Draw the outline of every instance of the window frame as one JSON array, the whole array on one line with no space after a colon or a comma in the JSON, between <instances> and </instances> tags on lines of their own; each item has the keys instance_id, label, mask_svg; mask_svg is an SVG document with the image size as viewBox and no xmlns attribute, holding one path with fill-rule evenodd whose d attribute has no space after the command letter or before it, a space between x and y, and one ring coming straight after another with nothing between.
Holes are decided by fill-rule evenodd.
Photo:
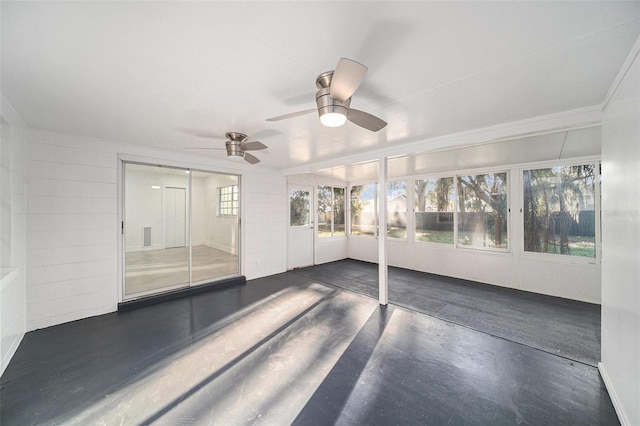
<instances>
[{"instance_id":1,"label":"window frame","mask_svg":"<svg viewBox=\"0 0 640 426\"><path fill-rule=\"evenodd\" d=\"M519 246L519 253L522 258L532 260L566 264L595 265L600 265L602 261L601 226L601 219L602 215L601 204L601 173L602 161L600 157L596 156L589 156L587 157L579 157L566 160L556 160L521 164L514 168L518 171L519 186L518 193L519 193L518 208L520 215L519 227L520 237L518 242ZM561 254L525 251L524 236L524 182L523 175L525 171L530 170L560 167L564 167L581 166L587 164L594 164L594 204L595 220L594 241L595 257L589 257Z\"/></svg>"},{"instance_id":2,"label":"window frame","mask_svg":"<svg viewBox=\"0 0 640 426\"><path fill-rule=\"evenodd\" d=\"M513 242L512 241L511 211L512 201L512 168L495 167L491 168L466 170L459 171L454 174L454 244L457 249L499 253L512 253ZM506 204L507 211L506 215L507 235L506 240L507 244L507 248L489 247L480 247L468 246L459 244L458 229L459 220L458 185L458 177L467 176L473 176L491 174L497 174L500 173L506 173L506 188L505 192L507 197Z\"/></svg>"},{"instance_id":3,"label":"window frame","mask_svg":"<svg viewBox=\"0 0 640 426\"><path fill-rule=\"evenodd\" d=\"M378 238L379 232L378 203L378 181L365 180L363 181L358 181L350 183L347 188L347 193L345 196L345 202L348 195L348 208L346 217L348 217L347 230L346 234L348 237L365 238ZM373 198L374 204L374 235L360 235L351 233L353 224L351 215L352 211L351 204L351 192L353 187L362 186L366 186L369 185L374 185L374 194Z\"/></svg>"},{"instance_id":4,"label":"window frame","mask_svg":"<svg viewBox=\"0 0 640 426\"><path fill-rule=\"evenodd\" d=\"M318 241L325 241L333 239L347 238L347 216L349 212L347 210L347 196L348 186L342 186L330 184L325 184L319 183L315 185L316 197L316 229L315 236ZM331 200L330 202L332 215L331 216L331 235L322 237L320 237L319 232L320 228L319 223L319 195L321 187L330 188ZM345 193L343 203L343 209L345 217L345 224L344 222L345 229L344 234L335 235L335 189L343 189Z\"/></svg>"},{"instance_id":5,"label":"window frame","mask_svg":"<svg viewBox=\"0 0 640 426\"><path fill-rule=\"evenodd\" d=\"M412 223L409 218L411 211L409 208L409 203L413 203L413 191L409 188L411 177L395 177L386 181L387 188L384 188L386 192L388 189L388 185L399 182L404 183L405 187L406 208L405 213L406 215L405 220L406 224L405 231L405 238L391 237L386 235L387 241L402 243L408 243L410 238L412 237L412 232L410 229L410 223ZM389 230L388 224L389 218L389 197L387 196L386 216L387 222L387 235ZM376 238L379 233L378 212L376 209ZM375 198L378 198L378 191L376 191Z\"/></svg>"},{"instance_id":6,"label":"window frame","mask_svg":"<svg viewBox=\"0 0 640 426\"><path fill-rule=\"evenodd\" d=\"M216 212L216 217L237 217L239 213L239 189L237 184L235 185L229 185L221 187L218 187L218 204ZM222 191L231 187L231 192L227 194L223 194ZM230 195L232 199L228 200L223 200L223 195ZM223 209L229 211L230 213L223 212ZM231 203L228 206L227 203Z\"/></svg>"},{"instance_id":7,"label":"window frame","mask_svg":"<svg viewBox=\"0 0 640 426\"><path fill-rule=\"evenodd\" d=\"M439 173L437 174L417 175L411 176L412 210L411 209L413 225L412 226L412 243L440 248L452 249L456 249L457 233L457 219L456 205L457 195L456 174L445 174ZM416 203L417 195L415 189L416 181L430 179L442 179L445 178L451 178L453 181L453 212L452 210L453 218L453 241L451 244L447 243L441 243L429 241L420 241L416 240L416 221L415 223Z\"/></svg>"}]
</instances>

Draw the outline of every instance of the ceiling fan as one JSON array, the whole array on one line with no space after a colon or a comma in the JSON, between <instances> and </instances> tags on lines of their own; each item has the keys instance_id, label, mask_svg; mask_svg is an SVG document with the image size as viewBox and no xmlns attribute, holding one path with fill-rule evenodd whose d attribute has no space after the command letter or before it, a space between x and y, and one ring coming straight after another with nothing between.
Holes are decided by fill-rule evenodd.
<instances>
[{"instance_id":1,"label":"ceiling fan","mask_svg":"<svg viewBox=\"0 0 640 426\"><path fill-rule=\"evenodd\" d=\"M265 121L278 121L318 111L322 125L330 127L337 127L343 125L348 120L355 124L368 130L376 132L385 127L387 123L379 118L368 113L350 107L351 97L361 84L368 69L366 66L347 58L340 58L335 70L325 72L319 75L316 80L317 91L316 96L317 109L311 109L269 118Z\"/></svg>"},{"instance_id":2,"label":"ceiling fan","mask_svg":"<svg viewBox=\"0 0 640 426\"><path fill-rule=\"evenodd\" d=\"M248 136L242 133L236 132L229 132L225 134L226 141L225 144L225 148L203 147L187 147L184 149L200 149L219 150L226 149L227 155L231 160L242 159L252 164L260 163L260 159L247 152L248 151L267 149L268 147L261 142L257 141L247 142Z\"/></svg>"}]
</instances>

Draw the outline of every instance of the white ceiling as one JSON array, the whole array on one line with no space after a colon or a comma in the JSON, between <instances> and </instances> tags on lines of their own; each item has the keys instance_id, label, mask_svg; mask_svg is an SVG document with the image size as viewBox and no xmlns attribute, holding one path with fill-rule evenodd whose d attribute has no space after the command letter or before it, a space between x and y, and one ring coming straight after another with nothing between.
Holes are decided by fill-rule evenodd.
<instances>
[{"instance_id":1,"label":"white ceiling","mask_svg":"<svg viewBox=\"0 0 640 426\"><path fill-rule=\"evenodd\" d=\"M226 131L244 132L270 146L257 154L265 167L287 169L463 132L600 104L640 32L640 2L137 2L1 2L1 86L2 94L29 126L84 136L184 152L184 147L223 146L223 141L193 136L206 133L222 138ZM354 96L352 106L378 115L390 124L377 134L348 123L340 128L323 128L314 114L272 123L265 118L314 107L315 76L334 67L340 57L349 57L370 67L364 83ZM466 165L493 163L503 157L552 157L562 143L544 155L521 144L517 154L491 149L453 155ZM594 148L590 143L572 145L573 155L589 155ZM193 151L214 158L225 158L224 151ZM407 170L422 171L419 159Z\"/></svg>"}]
</instances>

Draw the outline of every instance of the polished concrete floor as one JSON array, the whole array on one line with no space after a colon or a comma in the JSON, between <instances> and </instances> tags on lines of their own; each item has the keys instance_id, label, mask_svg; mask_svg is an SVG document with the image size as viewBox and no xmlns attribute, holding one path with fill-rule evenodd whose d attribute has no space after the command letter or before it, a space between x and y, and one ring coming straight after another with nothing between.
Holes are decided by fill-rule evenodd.
<instances>
[{"instance_id":1,"label":"polished concrete floor","mask_svg":"<svg viewBox=\"0 0 640 426\"><path fill-rule=\"evenodd\" d=\"M152 290L157 290L181 284L188 285L189 281L189 254L188 247L178 247L165 249L128 252L125 257L125 294L129 295ZM203 245L193 246L192 255L192 282L211 280L220 277L238 274L239 268L238 256L213 248Z\"/></svg>"},{"instance_id":2,"label":"polished concrete floor","mask_svg":"<svg viewBox=\"0 0 640 426\"><path fill-rule=\"evenodd\" d=\"M330 276L311 278L295 271L250 281L245 285L227 288L131 311L100 316L28 333L0 381L0 422L4 425L47 424L198 424L403 425L599 425L619 424L596 367L495 335L393 304L382 308L373 298L332 285ZM348 261L332 265L334 270L356 268L359 264ZM361 264L363 276L369 265Z\"/></svg>"}]
</instances>

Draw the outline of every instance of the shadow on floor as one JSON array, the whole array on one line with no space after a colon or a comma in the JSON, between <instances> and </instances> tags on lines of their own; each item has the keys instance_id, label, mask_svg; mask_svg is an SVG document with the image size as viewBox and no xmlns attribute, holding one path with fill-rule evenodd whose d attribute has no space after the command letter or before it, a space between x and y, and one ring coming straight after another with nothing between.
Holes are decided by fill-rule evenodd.
<instances>
[{"instance_id":1,"label":"shadow on floor","mask_svg":"<svg viewBox=\"0 0 640 426\"><path fill-rule=\"evenodd\" d=\"M323 381L319 387L294 421L293 425L302 425L317 424L320 418L322 424L335 424L344 410L346 403L362 374L375 348L383 334L388 323L393 309L385 306L379 306L373 313Z\"/></svg>"}]
</instances>

